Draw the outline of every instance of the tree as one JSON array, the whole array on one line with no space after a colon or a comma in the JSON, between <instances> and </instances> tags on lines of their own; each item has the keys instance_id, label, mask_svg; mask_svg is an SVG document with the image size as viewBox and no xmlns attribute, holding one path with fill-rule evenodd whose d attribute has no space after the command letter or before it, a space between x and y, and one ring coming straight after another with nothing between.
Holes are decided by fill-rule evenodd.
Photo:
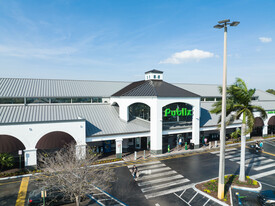
<instances>
[{"instance_id":1,"label":"tree","mask_svg":"<svg viewBox=\"0 0 275 206\"><path fill-rule=\"evenodd\" d=\"M275 90L271 89L267 89L269 90L266 90L266 92L270 93L274 95L275 95Z\"/></svg>"},{"instance_id":2,"label":"tree","mask_svg":"<svg viewBox=\"0 0 275 206\"><path fill-rule=\"evenodd\" d=\"M97 166L93 165L98 158L99 157L90 151L86 151L86 158L76 158L76 152L75 145L71 144L50 155L40 155L39 160L42 168L45 173L38 176L38 182L39 187L46 188L56 188L58 185L58 190L63 194L71 199L72 201L75 200L77 206L79 206L80 199L93 192L94 188L98 187L105 190L111 186L110 182L111 183L114 178L114 172L107 167L101 166Z\"/></svg>"},{"instance_id":3,"label":"tree","mask_svg":"<svg viewBox=\"0 0 275 206\"><path fill-rule=\"evenodd\" d=\"M238 127L235 131L230 134L230 137L233 139L239 139L239 138L241 134L241 131Z\"/></svg>"},{"instance_id":4,"label":"tree","mask_svg":"<svg viewBox=\"0 0 275 206\"><path fill-rule=\"evenodd\" d=\"M245 181L245 154L246 138L246 134L251 133L253 129L254 121L254 116L253 112L259 112L261 117L264 119L267 117L265 110L260 106L252 105L252 97L256 90L254 89L248 89L245 83L241 78L237 78L235 83L227 88L227 92L228 96L227 101L226 115L228 118L227 124L229 124L235 120L242 118L241 137L241 157L240 168L239 181ZM219 114L221 113L221 101L213 104L214 109L209 112Z\"/></svg>"},{"instance_id":5,"label":"tree","mask_svg":"<svg viewBox=\"0 0 275 206\"><path fill-rule=\"evenodd\" d=\"M14 160L13 156L7 153L0 153L0 159L1 171L2 171L4 167L12 167L14 164Z\"/></svg>"}]
</instances>

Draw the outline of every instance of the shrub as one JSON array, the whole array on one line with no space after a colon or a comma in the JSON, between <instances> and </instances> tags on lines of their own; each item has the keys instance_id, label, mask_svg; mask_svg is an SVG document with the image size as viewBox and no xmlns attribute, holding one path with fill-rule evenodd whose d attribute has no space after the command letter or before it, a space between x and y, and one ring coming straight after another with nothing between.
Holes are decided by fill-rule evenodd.
<instances>
[{"instance_id":1,"label":"shrub","mask_svg":"<svg viewBox=\"0 0 275 206\"><path fill-rule=\"evenodd\" d=\"M14 159L12 155L5 153L1 153L0 156L0 164L1 168L0 166L1 172L3 168L6 167L12 167L14 164Z\"/></svg>"}]
</instances>

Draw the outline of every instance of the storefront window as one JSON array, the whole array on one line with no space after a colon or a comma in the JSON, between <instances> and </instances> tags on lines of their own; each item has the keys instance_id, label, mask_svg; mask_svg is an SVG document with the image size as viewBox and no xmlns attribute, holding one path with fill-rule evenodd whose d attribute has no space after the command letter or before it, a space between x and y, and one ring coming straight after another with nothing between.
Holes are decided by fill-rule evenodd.
<instances>
[{"instance_id":1,"label":"storefront window","mask_svg":"<svg viewBox=\"0 0 275 206\"><path fill-rule=\"evenodd\" d=\"M136 104L132 104L129 108L129 113L130 119L135 119L133 118L137 117L150 121L150 107L148 105L141 103L134 103Z\"/></svg>"},{"instance_id":2,"label":"storefront window","mask_svg":"<svg viewBox=\"0 0 275 206\"><path fill-rule=\"evenodd\" d=\"M0 104L24 104L24 98L0 98Z\"/></svg>"},{"instance_id":3,"label":"storefront window","mask_svg":"<svg viewBox=\"0 0 275 206\"><path fill-rule=\"evenodd\" d=\"M92 103L102 103L102 98L97 97L93 97L92 99Z\"/></svg>"},{"instance_id":4,"label":"storefront window","mask_svg":"<svg viewBox=\"0 0 275 206\"><path fill-rule=\"evenodd\" d=\"M71 98L51 98L51 103L71 103Z\"/></svg>"},{"instance_id":5,"label":"storefront window","mask_svg":"<svg viewBox=\"0 0 275 206\"><path fill-rule=\"evenodd\" d=\"M91 103L91 98L72 98L72 103Z\"/></svg>"},{"instance_id":6,"label":"storefront window","mask_svg":"<svg viewBox=\"0 0 275 206\"><path fill-rule=\"evenodd\" d=\"M27 104L38 103L49 103L49 98L26 98L26 102Z\"/></svg>"}]
</instances>

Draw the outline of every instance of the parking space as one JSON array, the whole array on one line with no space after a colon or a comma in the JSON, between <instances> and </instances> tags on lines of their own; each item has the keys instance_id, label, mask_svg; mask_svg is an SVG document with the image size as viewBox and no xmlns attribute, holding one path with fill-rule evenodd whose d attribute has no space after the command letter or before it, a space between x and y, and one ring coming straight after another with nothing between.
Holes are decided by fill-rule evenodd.
<instances>
[{"instance_id":1,"label":"parking space","mask_svg":"<svg viewBox=\"0 0 275 206\"><path fill-rule=\"evenodd\" d=\"M204 206L219 206L221 205L217 203L207 197L202 195L194 190L193 188L190 188L176 193L174 193L181 201L182 199L182 205L195 206L199 205Z\"/></svg>"}]
</instances>

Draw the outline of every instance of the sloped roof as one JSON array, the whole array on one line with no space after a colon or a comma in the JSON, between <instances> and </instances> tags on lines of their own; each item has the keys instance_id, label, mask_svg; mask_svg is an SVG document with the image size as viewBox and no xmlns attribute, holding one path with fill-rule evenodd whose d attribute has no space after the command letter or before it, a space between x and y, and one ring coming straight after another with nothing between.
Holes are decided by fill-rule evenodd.
<instances>
[{"instance_id":1,"label":"sloped roof","mask_svg":"<svg viewBox=\"0 0 275 206\"><path fill-rule=\"evenodd\" d=\"M135 119L126 123L120 119L117 112L114 107L107 104L63 104L57 105L46 104L42 105L32 105L0 106L0 124L19 123L47 122L73 120L78 120L80 116L86 120L86 137L92 136L109 135L130 133L145 132L150 131L150 123L139 119Z\"/></svg>"},{"instance_id":2,"label":"sloped roof","mask_svg":"<svg viewBox=\"0 0 275 206\"><path fill-rule=\"evenodd\" d=\"M127 85L131 82L100 81L80 80L68 80L46 79L32 79L10 78L0 78L0 97L93 97L110 97L114 93Z\"/></svg>"},{"instance_id":3,"label":"sloped roof","mask_svg":"<svg viewBox=\"0 0 275 206\"><path fill-rule=\"evenodd\" d=\"M157 73L162 74L164 72L154 69L146 72L145 73L145 74L150 73Z\"/></svg>"},{"instance_id":4,"label":"sloped roof","mask_svg":"<svg viewBox=\"0 0 275 206\"><path fill-rule=\"evenodd\" d=\"M183 89L185 89L196 94L200 95L202 97L218 97L222 95L219 92L218 85L212 84L214 85L208 84L193 84L177 83L173 83L173 85L177 86Z\"/></svg>"},{"instance_id":5,"label":"sloped roof","mask_svg":"<svg viewBox=\"0 0 275 206\"><path fill-rule=\"evenodd\" d=\"M142 81L134 82L112 95L113 96L148 96L167 97L198 97L200 96L196 94L188 91L161 80L144 80Z\"/></svg>"},{"instance_id":6,"label":"sloped roof","mask_svg":"<svg viewBox=\"0 0 275 206\"><path fill-rule=\"evenodd\" d=\"M210 113L210 111L213 107L212 108L213 102L201 102L201 112L200 123L200 127L215 126L218 124L219 116L219 115L214 114ZM241 123L241 120L238 120L234 121L234 125L235 124Z\"/></svg>"}]
</instances>

